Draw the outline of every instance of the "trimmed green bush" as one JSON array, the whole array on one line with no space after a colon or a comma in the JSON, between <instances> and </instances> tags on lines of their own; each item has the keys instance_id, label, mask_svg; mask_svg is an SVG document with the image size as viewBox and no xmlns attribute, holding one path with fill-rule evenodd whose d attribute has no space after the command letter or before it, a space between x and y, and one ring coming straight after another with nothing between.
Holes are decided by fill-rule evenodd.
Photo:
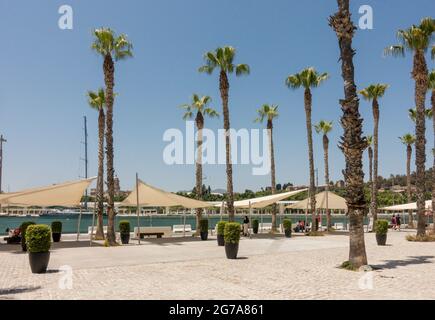
<instances>
[{"instance_id":1,"label":"trimmed green bush","mask_svg":"<svg viewBox=\"0 0 435 320\"><path fill-rule=\"evenodd\" d=\"M285 219L284 218L283 223L284 230L290 230L291 232L292 226L292 221L289 219Z\"/></svg>"},{"instance_id":2,"label":"trimmed green bush","mask_svg":"<svg viewBox=\"0 0 435 320\"><path fill-rule=\"evenodd\" d=\"M62 222L58 221L53 221L51 224L51 229L52 233L62 233Z\"/></svg>"},{"instance_id":3,"label":"trimmed green bush","mask_svg":"<svg viewBox=\"0 0 435 320\"><path fill-rule=\"evenodd\" d=\"M24 221L20 226L22 246L25 246L26 242L26 233L28 226L33 225L37 224L36 223L31 221Z\"/></svg>"},{"instance_id":4,"label":"trimmed green bush","mask_svg":"<svg viewBox=\"0 0 435 320\"><path fill-rule=\"evenodd\" d=\"M382 235L387 234L388 230L388 224L389 224L387 220L379 219L381 220L377 220L375 226L375 230L376 234Z\"/></svg>"},{"instance_id":5,"label":"trimmed green bush","mask_svg":"<svg viewBox=\"0 0 435 320\"><path fill-rule=\"evenodd\" d=\"M208 232L209 228L208 221L207 219L201 219L199 222L199 226L200 232Z\"/></svg>"},{"instance_id":6,"label":"trimmed green bush","mask_svg":"<svg viewBox=\"0 0 435 320\"><path fill-rule=\"evenodd\" d=\"M126 220L123 220L119 222L119 230L121 234L130 234L130 222Z\"/></svg>"},{"instance_id":7,"label":"trimmed green bush","mask_svg":"<svg viewBox=\"0 0 435 320\"><path fill-rule=\"evenodd\" d=\"M217 228L217 234L220 235L224 235L224 233L225 225L229 222L225 221L220 221L219 223L218 221Z\"/></svg>"},{"instance_id":8,"label":"trimmed green bush","mask_svg":"<svg viewBox=\"0 0 435 320\"><path fill-rule=\"evenodd\" d=\"M259 225L259 220L255 219L252 221L252 225L253 231L254 233L258 233Z\"/></svg>"},{"instance_id":9,"label":"trimmed green bush","mask_svg":"<svg viewBox=\"0 0 435 320\"><path fill-rule=\"evenodd\" d=\"M27 227L26 236L26 243L28 252L35 253L48 252L51 246L51 231L49 226L45 225L31 225Z\"/></svg>"},{"instance_id":10,"label":"trimmed green bush","mask_svg":"<svg viewBox=\"0 0 435 320\"><path fill-rule=\"evenodd\" d=\"M228 243L235 244L239 243L240 237L241 228L240 223L233 222L229 222L225 224L224 233L224 239L226 244Z\"/></svg>"}]
</instances>

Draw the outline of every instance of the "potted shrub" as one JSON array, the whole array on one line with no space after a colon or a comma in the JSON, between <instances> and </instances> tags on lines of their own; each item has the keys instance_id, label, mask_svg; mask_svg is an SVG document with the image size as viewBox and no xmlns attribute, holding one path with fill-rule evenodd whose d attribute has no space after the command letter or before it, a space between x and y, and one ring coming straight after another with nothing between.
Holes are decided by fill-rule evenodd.
<instances>
[{"instance_id":1,"label":"potted shrub","mask_svg":"<svg viewBox=\"0 0 435 320\"><path fill-rule=\"evenodd\" d=\"M26 242L26 233L28 226L33 225L35 225L35 222L27 221L25 222L23 222L20 227L21 237L21 241L22 251L27 251Z\"/></svg>"},{"instance_id":2,"label":"potted shrub","mask_svg":"<svg viewBox=\"0 0 435 320\"><path fill-rule=\"evenodd\" d=\"M51 224L51 229L53 242L59 242L61 237L62 229L62 223L59 221L53 221Z\"/></svg>"},{"instance_id":3,"label":"potted shrub","mask_svg":"<svg viewBox=\"0 0 435 320\"><path fill-rule=\"evenodd\" d=\"M26 241L27 247L29 254L29 261L32 273L45 273L49 262L50 254L49 250L51 246L51 231L48 225L31 225L27 227L26 236Z\"/></svg>"},{"instance_id":4,"label":"potted shrub","mask_svg":"<svg viewBox=\"0 0 435 320\"><path fill-rule=\"evenodd\" d=\"M388 222L389 221L385 220L380 219L382 220L377 220L375 226L376 238L377 244L382 246L386 244L388 228Z\"/></svg>"},{"instance_id":5,"label":"potted shrub","mask_svg":"<svg viewBox=\"0 0 435 320\"><path fill-rule=\"evenodd\" d=\"M201 240L205 240L204 241L208 239L208 220L206 219L201 219L199 223L200 232Z\"/></svg>"},{"instance_id":6,"label":"potted shrub","mask_svg":"<svg viewBox=\"0 0 435 320\"><path fill-rule=\"evenodd\" d=\"M119 227L121 240L122 244L127 244L129 243L130 235L130 222L126 220L124 220L119 222Z\"/></svg>"},{"instance_id":7,"label":"potted shrub","mask_svg":"<svg viewBox=\"0 0 435 320\"><path fill-rule=\"evenodd\" d=\"M292 229L292 223L290 219L284 219L283 222L283 226L285 234L285 237L289 238L291 237Z\"/></svg>"},{"instance_id":8,"label":"potted shrub","mask_svg":"<svg viewBox=\"0 0 435 320\"><path fill-rule=\"evenodd\" d=\"M225 226L227 222L228 221L220 221L217 225L217 238L218 246L223 246L225 245L224 236L224 232Z\"/></svg>"},{"instance_id":9,"label":"potted shrub","mask_svg":"<svg viewBox=\"0 0 435 320\"><path fill-rule=\"evenodd\" d=\"M236 259L239 247L240 235L240 228L241 228L239 223L232 222L228 222L225 226L224 231L225 249L226 255L228 259Z\"/></svg>"},{"instance_id":10,"label":"potted shrub","mask_svg":"<svg viewBox=\"0 0 435 320\"><path fill-rule=\"evenodd\" d=\"M258 234L259 226L259 221L256 219L255 218L252 222L253 233L256 234Z\"/></svg>"}]
</instances>

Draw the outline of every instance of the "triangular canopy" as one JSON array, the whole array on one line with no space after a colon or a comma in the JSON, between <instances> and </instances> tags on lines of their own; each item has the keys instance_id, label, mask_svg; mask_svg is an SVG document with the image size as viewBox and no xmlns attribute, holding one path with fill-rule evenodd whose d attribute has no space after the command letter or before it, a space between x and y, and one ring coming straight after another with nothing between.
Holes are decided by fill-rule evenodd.
<instances>
[{"instance_id":1,"label":"triangular canopy","mask_svg":"<svg viewBox=\"0 0 435 320\"><path fill-rule=\"evenodd\" d=\"M54 206L60 206L69 207L80 206L80 202L85 190L86 190L95 178L88 179L70 182L43 187L29 189L19 192L0 194L0 204L3 205L28 206L49 207Z\"/></svg>"},{"instance_id":2,"label":"triangular canopy","mask_svg":"<svg viewBox=\"0 0 435 320\"><path fill-rule=\"evenodd\" d=\"M234 207L237 208L243 209L248 209L249 207L254 208L264 208L277 202L302 192L306 191L308 189L303 189L299 190L282 193L266 196L243 200L237 201L234 202ZM216 207L220 207L222 205L217 203Z\"/></svg>"},{"instance_id":3,"label":"triangular canopy","mask_svg":"<svg viewBox=\"0 0 435 320\"><path fill-rule=\"evenodd\" d=\"M139 206L144 207L165 207L180 206L191 209L196 208L204 208L212 206L209 203L177 195L148 185L141 181L140 180L138 184L139 198ZM137 195L136 188L130 193L130 194L119 206L127 206L133 207L137 206Z\"/></svg>"},{"instance_id":4,"label":"triangular canopy","mask_svg":"<svg viewBox=\"0 0 435 320\"><path fill-rule=\"evenodd\" d=\"M337 210L347 210L347 204L345 198L341 197L330 191L328 191L328 198L326 196L326 192L317 193L315 197L316 201L316 209L326 209L326 198L328 199L328 209ZM308 199L303 200L292 205L285 207L291 209L304 209L309 208L310 204L310 198L306 198Z\"/></svg>"},{"instance_id":5,"label":"triangular canopy","mask_svg":"<svg viewBox=\"0 0 435 320\"><path fill-rule=\"evenodd\" d=\"M417 210L417 206L416 202L412 202L414 203L409 203L405 204L397 205L381 208L380 210L393 211L400 211L413 210ZM432 202L431 200L427 200L426 202L425 200L425 206L426 210L431 210L432 208Z\"/></svg>"}]
</instances>

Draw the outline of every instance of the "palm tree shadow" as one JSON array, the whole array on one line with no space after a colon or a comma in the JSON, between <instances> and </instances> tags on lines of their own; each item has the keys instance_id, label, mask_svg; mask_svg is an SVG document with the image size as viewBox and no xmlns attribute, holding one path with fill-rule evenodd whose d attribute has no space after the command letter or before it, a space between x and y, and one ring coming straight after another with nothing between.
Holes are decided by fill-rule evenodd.
<instances>
[{"instance_id":1,"label":"palm tree shadow","mask_svg":"<svg viewBox=\"0 0 435 320\"><path fill-rule=\"evenodd\" d=\"M17 294L25 292L30 292L38 290L42 287L38 286L34 286L32 287L20 287L5 289L0 289L0 297L6 295L10 295Z\"/></svg>"},{"instance_id":2,"label":"palm tree shadow","mask_svg":"<svg viewBox=\"0 0 435 320\"><path fill-rule=\"evenodd\" d=\"M427 264L434 263L435 261L431 261L431 259L435 258L435 256L413 256L406 260L391 260L385 261L385 264L371 265L371 267L376 270L379 269L394 269L398 267L402 267L410 265L425 264Z\"/></svg>"}]
</instances>

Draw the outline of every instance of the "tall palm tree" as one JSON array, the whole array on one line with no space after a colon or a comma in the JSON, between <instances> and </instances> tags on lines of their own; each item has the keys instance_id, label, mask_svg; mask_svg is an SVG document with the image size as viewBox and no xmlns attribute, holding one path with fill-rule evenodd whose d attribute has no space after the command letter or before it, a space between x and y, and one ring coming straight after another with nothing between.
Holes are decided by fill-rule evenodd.
<instances>
[{"instance_id":1,"label":"tall palm tree","mask_svg":"<svg viewBox=\"0 0 435 320\"><path fill-rule=\"evenodd\" d=\"M432 70L429 74L429 88L431 91L431 109L433 125L434 142L433 157L432 183L432 208L435 208L435 115L435 70ZM432 216L434 216L433 221L433 231L435 234L435 215ZM435 45L433 49L433 54L435 54Z\"/></svg>"},{"instance_id":2,"label":"tall palm tree","mask_svg":"<svg viewBox=\"0 0 435 320\"><path fill-rule=\"evenodd\" d=\"M373 136L369 135L366 137L367 143L368 152L369 162L369 182L371 193L371 199L373 196L372 192L373 190L373 147L372 149L373 143Z\"/></svg>"},{"instance_id":3,"label":"tall palm tree","mask_svg":"<svg viewBox=\"0 0 435 320\"><path fill-rule=\"evenodd\" d=\"M329 141L328 134L333 128L332 121L328 122L328 121L321 120L318 124L315 125L315 129L318 134L322 134L323 136L324 161L325 179L326 204L327 225L328 231L332 226L328 200L329 196L329 187L330 183L329 178Z\"/></svg>"},{"instance_id":4,"label":"tall palm tree","mask_svg":"<svg viewBox=\"0 0 435 320\"><path fill-rule=\"evenodd\" d=\"M414 54L412 76L415 82L415 103L417 111L416 122L416 141L415 145L416 153L416 178L417 200L418 223L417 232L417 236L424 236L426 233L425 200L424 196L425 190L425 164L426 158L425 147L426 143L425 134L425 100L428 87L428 71L425 54L429 48L433 39L433 33L435 30L435 20L432 18L425 18L421 20L420 25L413 25L409 28L405 30L398 30L397 35L400 44L391 46L385 49L385 55L390 54L394 56L404 56L406 50Z\"/></svg>"},{"instance_id":5,"label":"tall palm tree","mask_svg":"<svg viewBox=\"0 0 435 320\"><path fill-rule=\"evenodd\" d=\"M341 66L344 83L344 99L340 100L342 108L343 114L341 118L341 122L344 132L340 146L345 156L346 167L344 171L344 175L346 187L346 192L345 197L347 202L350 226L349 235L350 240L349 251L349 262L355 267L359 267L367 264L367 257L365 247L364 236L363 219L367 211L364 195L364 176L362 160L362 156L367 144L365 137L362 134L362 125L363 121L359 112L359 101L354 76L354 69L353 58L355 51L352 47L352 42L356 28L351 19L351 15L349 7L349 0L337 0L338 8L338 12L329 18L329 24L336 33L339 45Z\"/></svg>"},{"instance_id":6,"label":"tall palm tree","mask_svg":"<svg viewBox=\"0 0 435 320\"><path fill-rule=\"evenodd\" d=\"M97 228L96 232L95 239L100 240L104 240L103 220L104 202L104 142L105 120L105 113L104 109L106 102L104 89L100 88L98 92L88 91L87 96L90 107L97 110L99 114L98 119L98 170L96 194L97 208Z\"/></svg>"},{"instance_id":7,"label":"tall palm tree","mask_svg":"<svg viewBox=\"0 0 435 320\"><path fill-rule=\"evenodd\" d=\"M416 140L415 136L409 133L408 133L399 138L404 145L406 145L407 157L406 167L407 181L407 201L409 204L412 200L411 191L411 164L412 150L412 146L415 142ZM410 228L414 228L413 215L413 211L409 209L408 215L409 213L409 218L408 227Z\"/></svg>"},{"instance_id":8,"label":"tall palm tree","mask_svg":"<svg viewBox=\"0 0 435 320\"><path fill-rule=\"evenodd\" d=\"M328 74L326 73L319 74L314 68L310 67L303 70L299 73L287 77L286 84L289 88L293 89L304 88L304 102L306 118L306 125L308 145L309 170L310 180L310 186L309 190L310 196L310 206L312 217L312 223L313 229L316 225L316 208L315 189L314 166L313 144L312 139L312 122L311 118L312 106L312 98L311 89L317 87L328 78Z\"/></svg>"},{"instance_id":9,"label":"tall palm tree","mask_svg":"<svg viewBox=\"0 0 435 320\"><path fill-rule=\"evenodd\" d=\"M372 101L372 109L374 121L373 139L374 149L373 174L373 179L371 195L371 211L373 218L373 223L375 223L377 219L377 210L378 204L377 200L378 188L378 142L379 120L379 105L378 100L385 94L386 90L389 86L386 84L373 84L359 92L365 100Z\"/></svg>"},{"instance_id":10,"label":"tall palm tree","mask_svg":"<svg viewBox=\"0 0 435 320\"><path fill-rule=\"evenodd\" d=\"M196 179L196 196L198 200L202 200L203 191L202 188L203 177L202 172L202 152L203 138L204 118L207 116L211 118L218 116L218 113L213 108L209 107L209 103L211 102L211 98L208 96L204 96L200 97L198 94L193 94L191 104L186 104L181 107L185 109L183 117L184 120L192 119L195 115L195 121L198 132L197 147L196 169L195 173ZM202 209L198 208L196 211L196 234L198 235L200 230L199 229L200 222L202 215Z\"/></svg>"},{"instance_id":11,"label":"tall palm tree","mask_svg":"<svg viewBox=\"0 0 435 320\"><path fill-rule=\"evenodd\" d=\"M273 136L273 119L277 118L279 114L278 113L278 106L274 105L264 104L261 108L257 110L258 116L254 121L262 123L267 118L267 126L269 142L269 147L271 170L271 188L272 194L276 194L276 188L275 165L274 151ZM272 232L277 232L276 214L277 212L276 208L276 204L274 204L272 210Z\"/></svg>"},{"instance_id":12,"label":"tall palm tree","mask_svg":"<svg viewBox=\"0 0 435 320\"><path fill-rule=\"evenodd\" d=\"M213 51L208 52L204 55L205 65L201 66L198 71L202 73L212 74L215 69L219 69L219 87L222 101L226 147L226 164L227 186L227 208L229 217L229 221L234 221L235 212L234 207L233 181L231 157L230 134L230 125L228 100L230 84L229 84L228 75L235 72L237 76L249 74L250 70L249 66L246 64L241 64L235 65L234 62L236 52L235 48L228 46L220 47Z\"/></svg>"},{"instance_id":13,"label":"tall palm tree","mask_svg":"<svg viewBox=\"0 0 435 320\"><path fill-rule=\"evenodd\" d=\"M415 108L411 108L409 109L408 110L408 114L410 119L415 123L416 123L417 113L417 109ZM426 109L424 113L424 114L427 119L431 119L432 117L432 109Z\"/></svg>"},{"instance_id":14,"label":"tall palm tree","mask_svg":"<svg viewBox=\"0 0 435 320\"><path fill-rule=\"evenodd\" d=\"M107 206L108 223L107 238L109 245L116 245L116 240L114 222L116 213L114 207L115 186L114 181L114 170L113 131L113 116L114 94L113 90L115 85L114 81L115 67L114 60L117 61L132 57L132 45L125 34L116 35L114 31L108 28L94 29L94 41L91 48L103 57L103 67L105 86L106 108L107 106L106 119L106 146L107 168L108 208Z\"/></svg>"}]
</instances>

